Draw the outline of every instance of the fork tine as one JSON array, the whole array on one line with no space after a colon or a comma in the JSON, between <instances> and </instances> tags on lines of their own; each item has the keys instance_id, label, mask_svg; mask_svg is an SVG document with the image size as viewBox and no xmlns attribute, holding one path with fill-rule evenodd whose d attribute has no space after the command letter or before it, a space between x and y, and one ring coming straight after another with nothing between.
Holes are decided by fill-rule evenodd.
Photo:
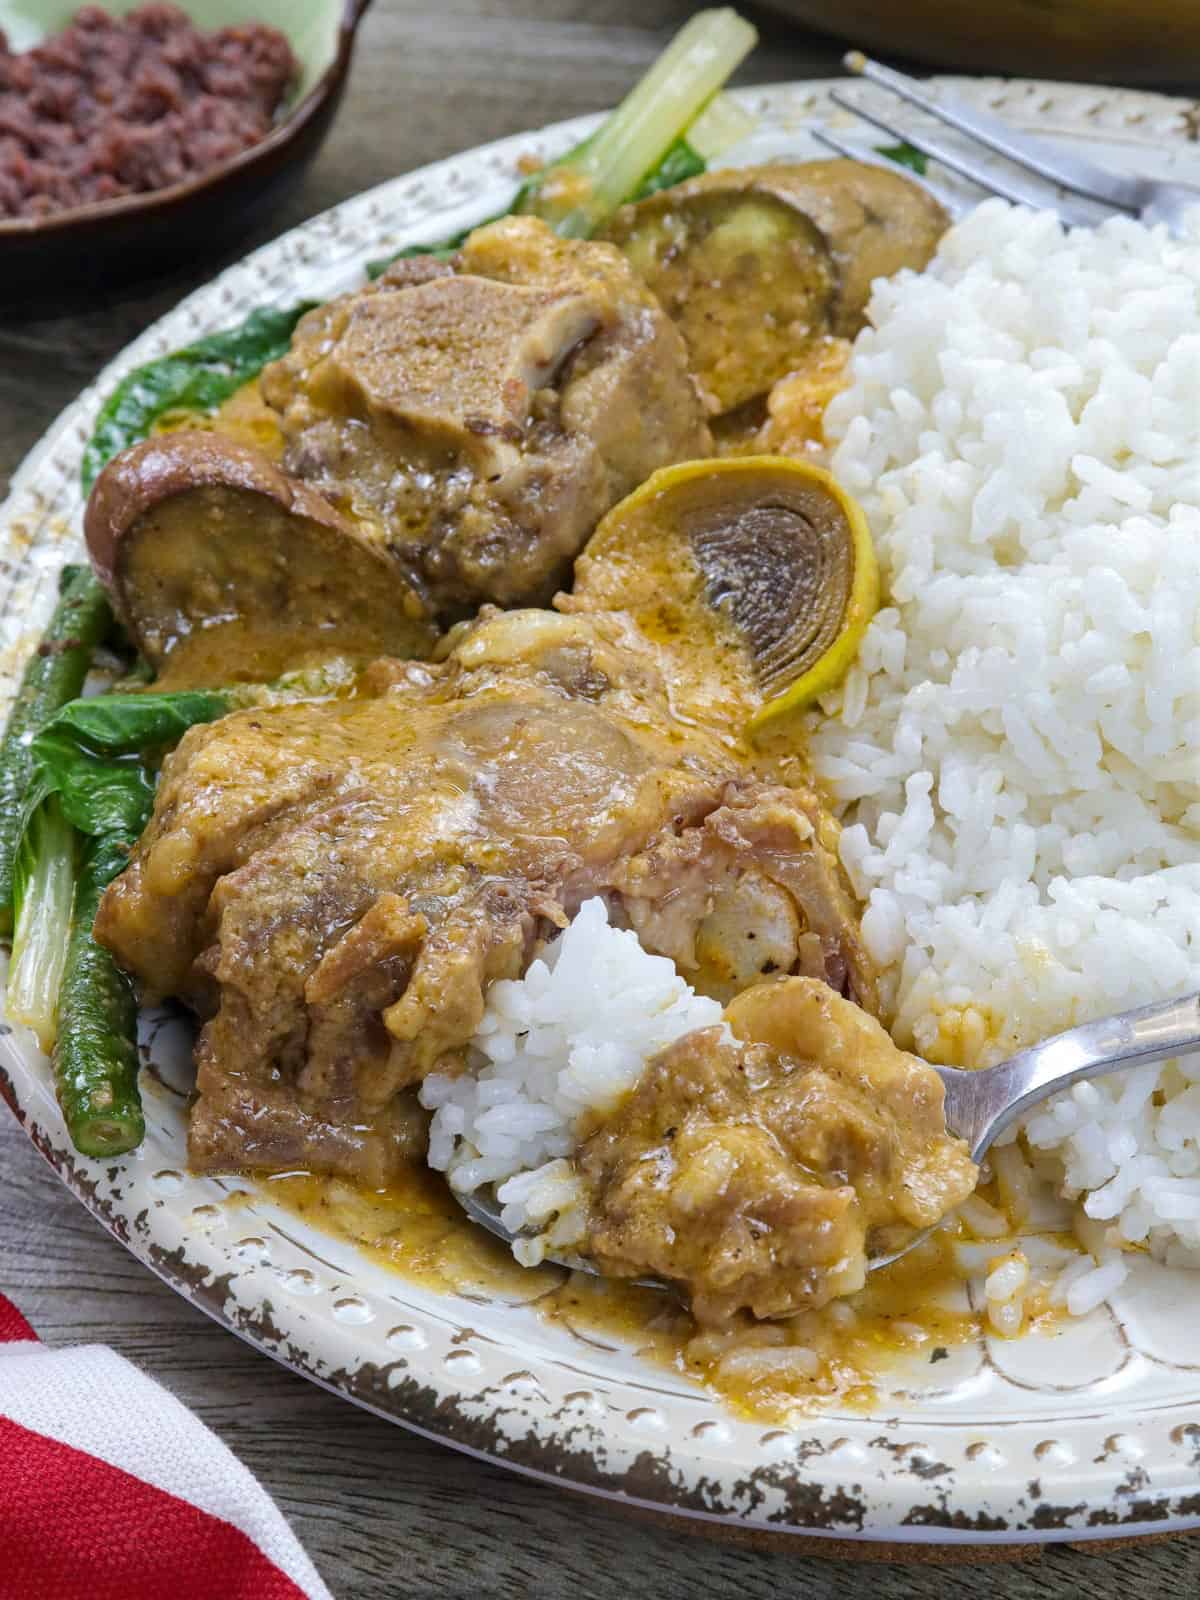
<instances>
[{"instance_id":1,"label":"fork tine","mask_svg":"<svg viewBox=\"0 0 1200 1600\"><path fill-rule=\"evenodd\" d=\"M897 128L873 111L838 91L832 89L828 97L838 106L853 113L890 136L903 141L939 164L990 192L1015 203L1040 208L1050 205L1067 222L1094 222L1094 215L1075 207L1058 203L1044 191L1037 193L1025 186L1011 183L936 142L906 128Z\"/></svg>"},{"instance_id":2,"label":"fork tine","mask_svg":"<svg viewBox=\"0 0 1200 1600\"><path fill-rule=\"evenodd\" d=\"M871 151L866 151L839 137L826 128L812 128L807 131L813 139L836 153L858 163L876 166L883 170L894 172L898 170L897 163L887 157ZM927 178L911 173L912 181L918 182L939 201L948 212L955 215L961 208L961 201Z\"/></svg>"},{"instance_id":3,"label":"fork tine","mask_svg":"<svg viewBox=\"0 0 1200 1600\"><path fill-rule=\"evenodd\" d=\"M814 127L808 130L814 140L848 159L859 161L863 160L863 152L859 149L825 129Z\"/></svg>"},{"instance_id":4,"label":"fork tine","mask_svg":"<svg viewBox=\"0 0 1200 1600\"><path fill-rule=\"evenodd\" d=\"M1000 119L976 110L946 93L930 94L919 81L868 59L862 52L850 51L843 59L847 70L880 85L1025 168L1071 191L1137 215L1143 198L1140 180L1112 174L1084 159L1033 136L1018 132Z\"/></svg>"}]
</instances>

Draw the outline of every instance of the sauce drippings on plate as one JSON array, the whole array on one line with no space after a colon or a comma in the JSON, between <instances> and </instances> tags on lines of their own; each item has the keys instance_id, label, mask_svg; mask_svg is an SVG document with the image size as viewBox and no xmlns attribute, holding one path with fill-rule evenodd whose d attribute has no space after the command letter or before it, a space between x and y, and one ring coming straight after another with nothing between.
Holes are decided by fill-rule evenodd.
<instances>
[{"instance_id":1,"label":"sauce drippings on plate","mask_svg":"<svg viewBox=\"0 0 1200 1600\"><path fill-rule=\"evenodd\" d=\"M815 1406L870 1410L884 1380L918 1366L935 1365L982 1334L982 1318L971 1304L954 1248L960 1233L950 1226L893 1266L876 1273L857 1296L785 1322L732 1327L727 1333L701 1333L689 1312L667 1293L550 1266L530 1270L517 1265L503 1244L469 1223L439 1176L414 1162L394 1184L373 1193L326 1177L292 1174L261 1181L260 1196L358 1249L412 1283L437 1294L535 1307L536 1314L600 1348L621 1347L692 1380L720 1397L740 1415L765 1422L779 1422Z\"/></svg>"}]
</instances>

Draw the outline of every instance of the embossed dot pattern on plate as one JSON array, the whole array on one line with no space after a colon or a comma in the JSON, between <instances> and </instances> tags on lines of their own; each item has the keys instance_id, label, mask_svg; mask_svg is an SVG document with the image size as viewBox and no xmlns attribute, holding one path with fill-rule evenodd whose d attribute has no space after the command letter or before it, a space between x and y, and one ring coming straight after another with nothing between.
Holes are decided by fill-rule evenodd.
<instances>
[{"instance_id":1,"label":"embossed dot pattern on plate","mask_svg":"<svg viewBox=\"0 0 1200 1600\"><path fill-rule=\"evenodd\" d=\"M428 1342L426 1335L421 1329L409 1324L401 1324L390 1329L386 1336L386 1343L391 1349L406 1350L417 1350L424 1349Z\"/></svg>"},{"instance_id":2,"label":"embossed dot pattern on plate","mask_svg":"<svg viewBox=\"0 0 1200 1600\"><path fill-rule=\"evenodd\" d=\"M339 1322L344 1324L363 1325L372 1321L375 1314L370 1305L358 1296L346 1296L333 1301L332 1316Z\"/></svg>"},{"instance_id":3,"label":"embossed dot pattern on plate","mask_svg":"<svg viewBox=\"0 0 1200 1600\"><path fill-rule=\"evenodd\" d=\"M458 1378L473 1376L482 1371L482 1363L478 1354L471 1348L451 1350L443 1359L444 1368Z\"/></svg>"}]
</instances>

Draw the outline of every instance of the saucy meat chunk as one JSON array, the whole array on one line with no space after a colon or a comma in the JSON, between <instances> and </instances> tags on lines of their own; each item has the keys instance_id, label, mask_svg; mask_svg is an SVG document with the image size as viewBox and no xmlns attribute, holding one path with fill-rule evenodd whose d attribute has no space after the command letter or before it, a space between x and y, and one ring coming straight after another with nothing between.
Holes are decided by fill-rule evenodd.
<instances>
[{"instance_id":1,"label":"saucy meat chunk","mask_svg":"<svg viewBox=\"0 0 1200 1600\"><path fill-rule=\"evenodd\" d=\"M964 1142L946 1133L941 1080L924 1062L899 1050L878 1022L819 981L795 976L749 987L726 1008L728 1027L689 1033L655 1057L624 1104L582 1147L576 1162L591 1191L592 1218L586 1251L608 1275L660 1277L685 1285L698 1321L719 1324L744 1308L759 1317L776 1317L824 1303L862 1287L873 1232L900 1226L921 1228L937 1222L973 1190L978 1175Z\"/></svg>"},{"instance_id":2,"label":"saucy meat chunk","mask_svg":"<svg viewBox=\"0 0 1200 1600\"><path fill-rule=\"evenodd\" d=\"M379 529L432 616L456 618L486 599L509 605L548 600L601 515L660 466L707 453L711 446L679 333L613 246L559 239L536 218L508 218L475 231L452 263L401 263L377 284L312 311L298 326L290 353L262 374L262 395L278 413L286 444L284 465L351 516Z\"/></svg>"},{"instance_id":3,"label":"saucy meat chunk","mask_svg":"<svg viewBox=\"0 0 1200 1600\"><path fill-rule=\"evenodd\" d=\"M507 605L550 598L600 517L657 468L712 448L678 333L613 247L561 240L527 217L476 230L453 263L424 257L398 263L378 283L313 310L298 325L290 353L264 371L248 413L260 431L264 413L284 459L218 430L184 429L131 446L109 462L93 486L84 523L93 564L139 648L160 668L178 650L175 667L219 683L228 639L253 631L264 660L280 669L306 653L427 655L439 624L465 616L487 599Z\"/></svg>"},{"instance_id":4,"label":"saucy meat chunk","mask_svg":"<svg viewBox=\"0 0 1200 1600\"><path fill-rule=\"evenodd\" d=\"M304 1165L380 1184L402 1159L410 1087L431 1070L460 1072L492 979L520 976L537 939L566 923L585 898L601 892L652 948L657 937L691 948L697 969L758 975L744 955L745 923L691 888L708 859L726 884L746 879L764 901L774 964L870 988L851 913L812 793L759 784L717 738L676 721L653 663L623 648L622 618L529 612L492 615L458 631L443 663L382 661L370 670L373 695L249 710L191 730L165 763L152 818L125 872L104 895L95 934L151 992L184 996L206 1019L197 1048L199 1097L190 1122L190 1156L196 1168L278 1170Z\"/></svg>"}]
</instances>

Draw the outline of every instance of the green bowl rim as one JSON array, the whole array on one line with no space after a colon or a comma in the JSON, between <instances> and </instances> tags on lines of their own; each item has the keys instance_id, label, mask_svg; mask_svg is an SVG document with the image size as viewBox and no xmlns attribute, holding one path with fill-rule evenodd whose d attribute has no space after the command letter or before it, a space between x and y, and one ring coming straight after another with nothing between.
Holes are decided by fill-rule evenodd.
<instances>
[{"instance_id":1,"label":"green bowl rim","mask_svg":"<svg viewBox=\"0 0 1200 1600\"><path fill-rule=\"evenodd\" d=\"M144 214L164 210L213 188L285 148L308 125L342 84L349 67L357 29L373 0L342 0L336 51L328 66L311 88L264 138L209 171L147 193L125 195L55 212L44 218L16 218L0 220L0 250L5 240L68 235L86 230L91 224L137 213Z\"/></svg>"}]
</instances>

